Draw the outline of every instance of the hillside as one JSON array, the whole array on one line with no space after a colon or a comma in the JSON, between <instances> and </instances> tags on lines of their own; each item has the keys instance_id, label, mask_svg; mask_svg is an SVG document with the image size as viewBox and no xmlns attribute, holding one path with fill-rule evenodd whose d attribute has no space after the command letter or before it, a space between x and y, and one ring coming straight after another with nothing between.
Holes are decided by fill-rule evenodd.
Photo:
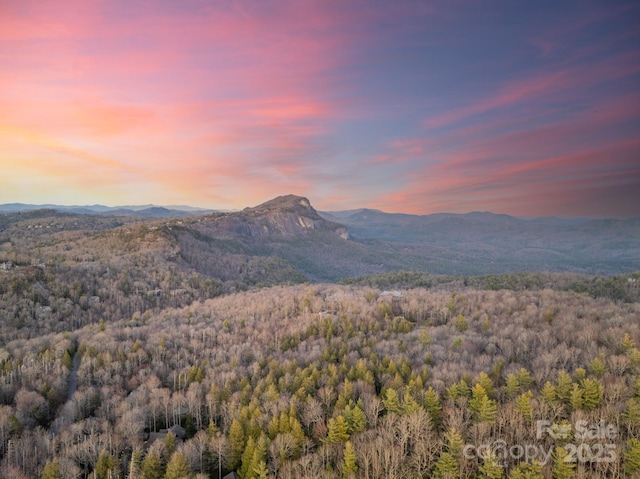
<instances>
[{"instance_id":1,"label":"hillside","mask_svg":"<svg viewBox=\"0 0 640 479\"><path fill-rule=\"evenodd\" d=\"M541 225L531 226L518 219L482 213L451 218L441 214L427 220L403 215L392 221L382 212L358 211L328 216L318 213L306 198L288 195L242 211L169 218L75 214L48 209L0 214L0 476L9 478L52 477L94 479L150 477L213 477L235 470L241 477L338 478L347 475L369 479L393 477L476 477L490 470L494 476L553 478L564 465L561 446L582 447L583 457L574 464L578 477L616 478L633 469L640 447L633 439L640 428L640 309L640 273L606 276L545 272L486 274L518 266L511 250L499 253L500 242L532 241ZM565 235L573 242L579 230L584 245L594 245L613 230L620 236L610 249L626 258L637 240L625 236L636 227L633 221L543 220L549 235ZM603 463L587 460L602 443L557 441L551 434L540 436L536 420L558 425L615 424L617 435L606 444L616 455ZM534 444L543 454L538 465L503 456L501 463L461 454L462 445L500 444ZM407 234L417 220L428 240ZM533 270L532 255L521 253ZM322 283L326 280L342 280L342 285ZM483 270L483 275L460 274Z\"/></svg>"},{"instance_id":2,"label":"hillside","mask_svg":"<svg viewBox=\"0 0 640 479\"><path fill-rule=\"evenodd\" d=\"M597 274L616 274L640 269L640 218L613 219L557 218L524 219L489 213L450 214L442 213L424 216L401 214L390 214L375 210L364 209L356 211L321 213L324 217L344 224L355 238L375 247L381 247L380 243L391 243L419 255L434 256L433 250L439 250L438 255L451 260L448 264L430 264L428 270L445 274L455 273L478 274L523 271L566 271Z\"/></svg>"},{"instance_id":3,"label":"hillside","mask_svg":"<svg viewBox=\"0 0 640 479\"><path fill-rule=\"evenodd\" d=\"M215 213L177 218L150 218L128 215L116 217L41 210L0 214L0 318L5 329L0 341L74 329L102 320L111 321L172 307L179 307L226 293L278 284L293 284L311 281L334 281L401 270L410 270L456 277L467 284L476 284L462 276L520 271L625 272L640 266L634 252L640 237L635 220L609 220L591 221L537 220L548 226L546 235L537 235L541 228L515 218L478 213L454 218L439 214L429 218L391 215L366 210L325 218L305 198L288 195L239 212ZM569 289L628 300L626 275L603 281L604 287L589 284L590 279L576 276L566 282L576 284ZM547 236L559 238L556 250L549 249ZM414 237L407 233L419 222ZM568 249L574 243L575 253Z\"/></svg>"},{"instance_id":4,"label":"hillside","mask_svg":"<svg viewBox=\"0 0 640 479\"><path fill-rule=\"evenodd\" d=\"M397 477L478 477L490 470L493 477L556 478L561 470L575 468L576 477L603 478L633 477L640 446L635 438L640 427L640 330L638 302L626 304L548 289L536 291L493 291L469 287L411 288L389 294L375 288L328 285L301 285L244 292L99 325L90 325L74 331L9 342L0 351L0 456L5 477L37 477L44 468L59 467L62 477L152 477L170 477L178 466L182 475L218 478L218 472L238 471L241 477L340 478L351 469L362 479ZM518 445L535 447L537 462L507 452ZM482 459L481 448L505 444L500 456ZM583 450L575 463L563 461L573 448ZM596 436L596 427L616 434ZM561 425L569 436L555 434ZM594 434L580 436L588 425ZM609 454L599 456L605 442ZM165 433L172 426L179 437Z\"/></svg>"}]
</instances>

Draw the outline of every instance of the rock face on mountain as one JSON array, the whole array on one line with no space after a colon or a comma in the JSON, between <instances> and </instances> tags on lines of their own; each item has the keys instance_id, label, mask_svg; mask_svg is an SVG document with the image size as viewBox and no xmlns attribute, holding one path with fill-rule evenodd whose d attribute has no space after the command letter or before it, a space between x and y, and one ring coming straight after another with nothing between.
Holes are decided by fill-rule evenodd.
<instances>
[{"instance_id":1,"label":"rock face on mountain","mask_svg":"<svg viewBox=\"0 0 640 479\"><path fill-rule=\"evenodd\" d=\"M306 198L293 195L287 195L278 197L255 207L247 208L240 212L230 213L216 217L213 222L218 232L233 236L239 236L249 239L257 240L271 238L293 238L307 234L312 230L318 232L330 232L345 240L349 238L349 232L345 226L322 218Z\"/></svg>"}]
</instances>

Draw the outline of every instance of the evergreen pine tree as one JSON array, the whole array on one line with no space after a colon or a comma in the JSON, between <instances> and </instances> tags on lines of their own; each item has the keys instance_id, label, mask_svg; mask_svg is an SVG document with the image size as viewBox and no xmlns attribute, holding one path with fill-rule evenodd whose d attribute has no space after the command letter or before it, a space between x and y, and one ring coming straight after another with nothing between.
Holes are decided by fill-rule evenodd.
<instances>
[{"instance_id":1,"label":"evergreen pine tree","mask_svg":"<svg viewBox=\"0 0 640 479\"><path fill-rule=\"evenodd\" d=\"M531 424L533 416L533 409L531 401L532 401L533 395L532 391L528 391L516 397L516 404L515 409L523 415L527 421Z\"/></svg>"},{"instance_id":2,"label":"evergreen pine tree","mask_svg":"<svg viewBox=\"0 0 640 479\"><path fill-rule=\"evenodd\" d=\"M508 478L511 479L544 479L544 475L542 472L542 468L538 462L532 460L532 463L523 462L519 464L510 471Z\"/></svg>"},{"instance_id":3,"label":"evergreen pine tree","mask_svg":"<svg viewBox=\"0 0 640 479\"><path fill-rule=\"evenodd\" d=\"M446 447L447 451L451 453L456 460L457 461L461 459L462 452L463 446L463 441L461 436L459 432L456 428L451 428L445 435L446 443Z\"/></svg>"},{"instance_id":4,"label":"evergreen pine tree","mask_svg":"<svg viewBox=\"0 0 640 479\"><path fill-rule=\"evenodd\" d=\"M584 408L583 407L583 391L579 384L573 382L571 392L569 398L568 405L572 411Z\"/></svg>"},{"instance_id":5,"label":"evergreen pine tree","mask_svg":"<svg viewBox=\"0 0 640 479\"><path fill-rule=\"evenodd\" d=\"M401 414L405 415L409 415L418 410L420 406L408 392L404 394L401 407Z\"/></svg>"},{"instance_id":6,"label":"evergreen pine tree","mask_svg":"<svg viewBox=\"0 0 640 479\"><path fill-rule=\"evenodd\" d=\"M340 415L336 418L330 418L327 425L328 430L327 437L322 441L326 444L333 444L345 441L349 439L348 429L348 425L346 421L342 415Z\"/></svg>"},{"instance_id":7,"label":"evergreen pine tree","mask_svg":"<svg viewBox=\"0 0 640 479\"><path fill-rule=\"evenodd\" d=\"M177 439L174 433L170 431L170 432L166 434L163 441L165 449L165 460L171 457L175 451L177 447Z\"/></svg>"},{"instance_id":8,"label":"evergreen pine tree","mask_svg":"<svg viewBox=\"0 0 640 479\"><path fill-rule=\"evenodd\" d=\"M484 458L482 463L479 468L478 479L502 479L503 469L494 454L487 454Z\"/></svg>"},{"instance_id":9,"label":"evergreen pine tree","mask_svg":"<svg viewBox=\"0 0 640 479\"><path fill-rule=\"evenodd\" d=\"M524 368L520 368L517 372L516 375L518 382L522 388L527 388L533 384L534 380L533 376L531 374L528 370Z\"/></svg>"},{"instance_id":10,"label":"evergreen pine tree","mask_svg":"<svg viewBox=\"0 0 640 479\"><path fill-rule=\"evenodd\" d=\"M485 389L480 384L476 384L472 389L472 397L469 401L469 406L473 414L476 421L483 422L493 423L497 414L497 405L495 401L490 399L486 393Z\"/></svg>"},{"instance_id":11,"label":"evergreen pine tree","mask_svg":"<svg viewBox=\"0 0 640 479\"><path fill-rule=\"evenodd\" d=\"M344 457L342 471L342 479L353 479L356 477L356 473L358 469L356 462L356 455L353 447L350 441L346 441L344 448Z\"/></svg>"},{"instance_id":12,"label":"evergreen pine tree","mask_svg":"<svg viewBox=\"0 0 640 479\"><path fill-rule=\"evenodd\" d=\"M367 421L366 416L363 411L358 404L354 404L352 400L345 408L343 415L348 425L348 433L351 434L355 432L360 432L365 430L367 425Z\"/></svg>"},{"instance_id":13,"label":"evergreen pine tree","mask_svg":"<svg viewBox=\"0 0 640 479\"><path fill-rule=\"evenodd\" d=\"M231 470L237 469L245 447L245 436L243 428L240 422L234 418L231 424L229 431L229 466Z\"/></svg>"},{"instance_id":14,"label":"evergreen pine tree","mask_svg":"<svg viewBox=\"0 0 640 479\"><path fill-rule=\"evenodd\" d=\"M94 470L94 479L107 479L112 476L117 476L118 474L114 472L118 465L118 462L115 457L114 457L109 454L103 449L100 454L96 463Z\"/></svg>"},{"instance_id":15,"label":"evergreen pine tree","mask_svg":"<svg viewBox=\"0 0 640 479\"><path fill-rule=\"evenodd\" d=\"M604 389L601 383L596 379L589 378L581 380L581 384L583 391L583 408L586 410L591 410L595 409L599 406L602 401L603 397Z\"/></svg>"},{"instance_id":16,"label":"evergreen pine tree","mask_svg":"<svg viewBox=\"0 0 640 479\"><path fill-rule=\"evenodd\" d=\"M142 472L141 468L142 464L142 456L143 458L142 452L140 448L137 448L133 450L131 459L129 464L128 473L128 479L138 479L142 477Z\"/></svg>"},{"instance_id":17,"label":"evergreen pine tree","mask_svg":"<svg viewBox=\"0 0 640 479\"><path fill-rule=\"evenodd\" d=\"M570 401L571 395L573 387L573 383L572 379L569 374L565 370L560 370L557 376L556 385L556 397L561 401L566 404Z\"/></svg>"},{"instance_id":18,"label":"evergreen pine tree","mask_svg":"<svg viewBox=\"0 0 640 479\"><path fill-rule=\"evenodd\" d=\"M383 399L383 403L385 408L387 412L391 413L395 413L399 414L401 410L397 391L391 388L388 388L385 393L385 397Z\"/></svg>"},{"instance_id":19,"label":"evergreen pine tree","mask_svg":"<svg viewBox=\"0 0 640 479\"><path fill-rule=\"evenodd\" d=\"M424 395L423 403L426 410L429 414L435 427L439 424L440 420L440 415L442 408L441 402L438 394L432 386L429 386Z\"/></svg>"},{"instance_id":20,"label":"evergreen pine tree","mask_svg":"<svg viewBox=\"0 0 640 479\"><path fill-rule=\"evenodd\" d=\"M625 473L630 477L636 477L640 476L640 441L636 438L631 438L627 440L625 449L623 453L624 467Z\"/></svg>"},{"instance_id":21,"label":"evergreen pine tree","mask_svg":"<svg viewBox=\"0 0 640 479\"><path fill-rule=\"evenodd\" d=\"M557 447L553 454L553 479L568 479L574 477L575 473L574 474L575 464L572 462L570 462L570 458L567 450L561 447Z\"/></svg>"},{"instance_id":22,"label":"evergreen pine tree","mask_svg":"<svg viewBox=\"0 0 640 479\"><path fill-rule=\"evenodd\" d=\"M170 461L167 465L165 476L164 475L165 479L179 479L185 477L189 477L193 471L191 470L183 453L179 451L177 451L172 454Z\"/></svg>"},{"instance_id":23,"label":"evergreen pine tree","mask_svg":"<svg viewBox=\"0 0 640 479\"><path fill-rule=\"evenodd\" d=\"M629 333L624 333L621 343L622 352L627 352L631 349L635 347L635 343Z\"/></svg>"},{"instance_id":24,"label":"evergreen pine tree","mask_svg":"<svg viewBox=\"0 0 640 479\"><path fill-rule=\"evenodd\" d=\"M551 382L547 381L543 387L541 391L541 395L548 405L552 405L556 403L558 399L555 386Z\"/></svg>"},{"instance_id":25,"label":"evergreen pine tree","mask_svg":"<svg viewBox=\"0 0 640 479\"><path fill-rule=\"evenodd\" d=\"M63 479L61 474L59 460L56 458L51 461L46 463L44 467L43 471L41 475L41 479Z\"/></svg>"},{"instance_id":26,"label":"evergreen pine tree","mask_svg":"<svg viewBox=\"0 0 640 479\"><path fill-rule=\"evenodd\" d=\"M492 397L495 390L493 382L485 371L479 373L478 377L475 379L475 383L481 385L484 389L488 397Z\"/></svg>"},{"instance_id":27,"label":"evergreen pine tree","mask_svg":"<svg viewBox=\"0 0 640 479\"><path fill-rule=\"evenodd\" d=\"M65 351L62 358L62 362L63 366L69 370L71 370L73 366L73 361L72 357L69 352L70 351Z\"/></svg>"},{"instance_id":28,"label":"evergreen pine tree","mask_svg":"<svg viewBox=\"0 0 640 479\"><path fill-rule=\"evenodd\" d=\"M506 396L509 398L513 398L519 393L520 389L520 384L515 374L509 373L506 378L505 389Z\"/></svg>"},{"instance_id":29,"label":"evergreen pine tree","mask_svg":"<svg viewBox=\"0 0 640 479\"><path fill-rule=\"evenodd\" d=\"M253 437L250 435L246 443L245 448L241 456L241 462L239 470L239 474L241 478L250 479L253 469L256 464L253 463L255 449L256 445Z\"/></svg>"},{"instance_id":30,"label":"evergreen pine tree","mask_svg":"<svg viewBox=\"0 0 640 479\"><path fill-rule=\"evenodd\" d=\"M262 460L258 462L258 463L253 469L253 477L256 479L268 479L269 472L267 467L266 464L265 460Z\"/></svg>"},{"instance_id":31,"label":"evergreen pine tree","mask_svg":"<svg viewBox=\"0 0 640 479\"><path fill-rule=\"evenodd\" d=\"M599 356L594 358L591 362L589 366L589 370L595 377L600 378L603 376L606 370L606 364L605 359L603 354Z\"/></svg>"},{"instance_id":32,"label":"evergreen pine tree","mask_svg":"<svg viewBox=\"0 0 640 479\"><path fill-rule=\"evenodd\" d=\"M627 401L625 409L621 416L621 418L626 426L631 430L633 430L637 427L640 427L640 399L632 398Z\"/></svg>"},{"instance_id":33,"label":"evergreen pine tree","mask_svg":"<svg viewBox=\"0 0 640 479\"><path fill-rule=\"evenodd\" d=\"M446 452L442 452L438 460L435 465L433 473L433 477L436 479L459 479L459 465L453 455L449 452L445 451Z\"/></svg>"},{"instance_id":34,"label":"evergreen pine tree","mask_svg":"<svg viewBox=\"0 0 640 479\"><path fill-rule=\"evenodd\" d=\"M142 475L143 479L161 479L164 474L164 465L159 455L156 450L151 449L147 454L143 462L142 467Z\"/></svg>"}]
</instances>

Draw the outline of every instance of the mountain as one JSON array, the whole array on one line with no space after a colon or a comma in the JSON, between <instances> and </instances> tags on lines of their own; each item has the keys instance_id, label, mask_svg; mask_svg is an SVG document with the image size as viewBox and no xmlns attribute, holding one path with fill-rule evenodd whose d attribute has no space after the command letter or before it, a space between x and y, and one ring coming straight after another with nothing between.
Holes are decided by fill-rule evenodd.
<instances>
[{"instance_id":1,"label":"mountain","mask_svg":"<svg viewBox=\"0 0 640 479\"><path fill-rule=\"evenodd\" d=\"M0 204L0 213L24 212L45 209L52 210L63 213L71 213L89 215L100 214L116 216L134 216L164 218L203 214L212 211L205 209L179 205L162 207L153 205L134 205L111 207L100 205L68 206L50 204L38 205L18 203Z\"/></svg>"},{"instance_id":2,"label":"mountain","mask_svg":"<svg viewBox=\"0 0 640 479\"><path fill-rule=\"evenodd\" d=\"M343 225L323 218L311 205L308 199L292 195L278 197L254 207L231 213L219 213L186 219L182 228L175 230L176 239L188 262L198 269L206 268L214 251L220 248L230 252L258 257L279 258L296 269L304 278L314 280L336 280L342 277L383 271L377 268L367 267L363 255L367 255L368 247L362 243L350 241L348 229Z\"/></svg>"},{"instance_id":3,"label":"mountain","mask_svg":"<svg viewBox=\"0 0 640 479\"><path fill-rule=\"evenodd\" d=\"M282 238L294 238L306 235L311 231L332 233L343 239L348 239L349 233L343 225L322 218L311 205L308 199L293 195L278 197L252 208L246 208L240 212L235 212L216 217L208 226L223 234L244 236L248 240L260 240Z\"/></svg>"},{"instance_id":4,"label":"mountain","mask_svg":"<svg viewBox=\"0 0 640 479\"><path fill-rule=\"evenodd\" d=\"M640 270L640 219L532 218L525 219L485 212L462 214L441 213L429 215L392 214L370 209L327 212L317 212L307 198L287 194L242 211L194 213L154 206L113 208L99 206L71 207L65 212L50 209L0 215L0 238L15 236L20 239L0 247L0 262L20 243L19 252L30 258L39 243L41 252L50 251L51 257L60 257L61 252L41 245L64 243L70 251L87 247L75 256L93 255L99 262L101 255L94 253L108 247L124 256L143 253L142 248L150 248L162 261L154 259L154 263L166 270L177 268L184 274L196 273L229 285L235 282L246 285L307 281L336 281L351 277L400 270L415 270L448 275L477 275L524 271L539 271L599 274L618 274ZM110 228L126 241L132 235L139 243L127 242L118 247L108 246L103 232ZM69 232L64 238L47 237L64 232ZM84 232L82 237L71 236L71 231ZM8 209L21 209L25 205L13 204ZM70 208L80 208L82 212L72 213ZM123 234L132 228L136 232ZM22 230L29 227L42 229Z\"/></svg>"},{"instance_id":5,"label":"mountain","mask_svg":"<svg viewBox=\"0 0 640 479\"><path fill-rule=\"evenodd\" d=\"M522 219L506 215L481 212L462 214L441 213L429 215L389 214L378 210L363 209L349 212L337 212L319 213L325 218L339 221L347 227L354 239L375 247L384 244L392 244L419 257L415 267L430 263L429 268L436 272L477 274L519 271L565 271L612 274L640 270L640 218L614 219L562 218L540 218ZM437 258L444 259L443 263L438 264Z\"/></svg>"}]
</instances>

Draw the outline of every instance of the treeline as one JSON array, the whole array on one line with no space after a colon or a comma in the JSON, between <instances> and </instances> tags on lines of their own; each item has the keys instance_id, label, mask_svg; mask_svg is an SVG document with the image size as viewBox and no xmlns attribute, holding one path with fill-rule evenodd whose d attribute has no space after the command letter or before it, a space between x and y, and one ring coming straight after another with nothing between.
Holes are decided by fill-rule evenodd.
<instances>
[{"instance_id":1,"label":"treeline","mask_svg":"<svg viewBox=\"0 0 640 479\"><path fill-rule=\"evenodd\" d=\"M569 273L526 272L493 275L463 276L441 275L420 271L392 271L392 272L342 279L339 284L367 286L385 289L402 289L422 287L458 290L467 287L490 290L509 290L514 291L550 289L562 291L570 291L586 294L594 298L602 298L630 303L640 301L640 272L611 276L590 275Z\"/></svg>"},{"instance_id":2,"label":"treeline","mask_svg":"<svg viewBox=\"0 0 640 479\"><path fill-rule=\"evenodd\" d=\"M0 352L0 475L9 478L41 477L146 478L213 477L235 470L241 478L384 478L393 477L480 478L633 477L640 472L640 321L640 305L550 289L513 291L464 288L457 291L420 288L403 290L400 295L381 295L380 288L316 285L270 288L240 293L110 323L95 324L67 333L10 341ZM70 389L70 378L76 373L76 387ZM173 433L158 432L173 427Z\"/></svg>"}]
</instances>

